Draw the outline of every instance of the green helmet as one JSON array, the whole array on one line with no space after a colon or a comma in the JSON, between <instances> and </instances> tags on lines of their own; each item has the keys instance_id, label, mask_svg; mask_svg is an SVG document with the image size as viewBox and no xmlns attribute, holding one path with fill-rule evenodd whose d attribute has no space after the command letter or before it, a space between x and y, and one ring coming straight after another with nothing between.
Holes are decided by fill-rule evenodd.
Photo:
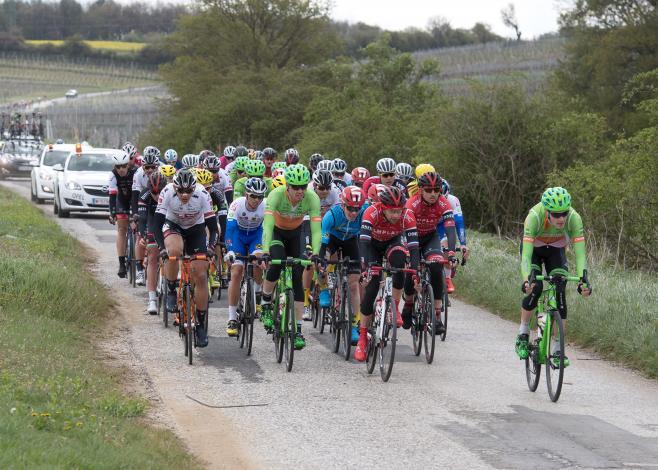
<instances>
[{"instance_id":1,"label":"green helmet","mask_svg":"<svg viewBox=\"0 0 658 470\"><path fill-rule=\"evenodd\" d=\"M240 156L235 159L234 167L234 170L239 171L245 171L245 169L246 163L250 161L249 157L247 156Z\"/></svg>"},{"instance_id":2,"label":"green helmet","mask_svg":"<svg viewBox=\"0 0 658 470\"><path fill-rule=\"evenodd\" d=\"M287 166L285 162L281 161L277 161L272 164L272 170L278 169L279 168L286 169Z\"/></svg>"},{"instance_id":3,"label":"green helmet","mask_svg":"<svg viewBox=\"0 0 658 470\"><path fill-rule=\"evenodd\" d=\"M265 165L262 161L258 160L249 160L245 165L245 170L249 177L262 177L264 174L266 169Z\"/></svg>"},{"instance_id":4,"label":"green helmet","mask_svg":"<svg viewBox=\"0 0 658 470\"><path fill-rule=\"evenodd\" d=\"M571 206L571 197L565 188L559 187L554 187L552 188L548 188L543 194L541 200L542 204L547 211L552 212L564 212L569 210Z\"/></svg>"},{"instance_id":5,"label":"green helmet","mask_svg":"<svg viewBox=\"0 0 658 470\"><path fill-rule=\"evenodd\" d=\"M307 167L302 164L293 164L295 165L288 166L286 170L285 177L287 185L305 185L309 183L310 179L310 173Z\"/></svg>"}]
</instances>

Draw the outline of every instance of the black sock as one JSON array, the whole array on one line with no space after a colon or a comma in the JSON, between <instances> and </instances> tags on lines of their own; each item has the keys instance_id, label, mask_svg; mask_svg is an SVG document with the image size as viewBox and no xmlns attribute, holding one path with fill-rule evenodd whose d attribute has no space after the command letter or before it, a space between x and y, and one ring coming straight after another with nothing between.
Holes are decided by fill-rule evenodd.
<instances>
[{"instance_id":1,"label":"black sock","mask_svg":"<svg viewBox=\"0 0 658 470\"><path fill-rule=\"evenodd\" d=\"M167 280L167 284L169 292L175 292L178 286L178 281L171 281Z\"/></svg>"},{"instance_id":2,"label":"black sock","mask_svg":"<svg viewBox=\"0 0 658 470\"><path fill-rule=\"evenodd\" d=\"M204 327L205 325L205 316L207 313L206 311L198 310L197 308L196 314L197 322L200 326Z\"/></svg>"},{"instance_id":3,"label":"black sock","mask_svg":"<svg viewBox=\"0 0 658 470\"><path fill-rule=\"evenodd\" d=\"M125 267L126 257L124 256L120 256L118 257L119 261L120 267Z\"/></svg>"}]
</instances>

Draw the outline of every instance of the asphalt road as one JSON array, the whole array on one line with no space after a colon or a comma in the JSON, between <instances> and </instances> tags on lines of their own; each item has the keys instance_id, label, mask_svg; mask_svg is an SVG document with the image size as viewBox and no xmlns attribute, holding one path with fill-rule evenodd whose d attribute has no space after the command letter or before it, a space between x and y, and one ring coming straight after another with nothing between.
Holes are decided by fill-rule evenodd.
<instances>
[{"instance_id":1,"label":"asphalt road","mask_svg":"<svg viewBox=\"0 0 658 470\"><path fill-rule=\"evenodd\" d=\"M506 469L619 468L658 468L658 384L576 348L567 349L571 360L560 401L554 404L549 400L543 378L536 393L528 392L522 363L514 356L513 343L518 326L472 305L453 300L448 339L439 345L433 365L412 354L410 333L402 330L392 377L384 384L377 373L368 376L364 364L346 361L329 351L329 335L320 335L308 322L304 325L308 348L296 354L292 373L275 362L273 344L259 322L255 327L254 350L250 358L223 332L228 315L225 303L214 302L210 311L210 345L196 352L194 365L188 366L181 341L173 328L165 329L159 319L145 314L146 289L133 289L116 276L117 263L114 246L114 231L103 215L75 215L70 219L57 219L63 228L95 250L98 259L93 274L114 291L125 313L113 339L115 355L122 357L149 387L154 405L188 444L194 454L214 468L297 468L304 469L353 468L502 468ZM28 198L28 182L3 183ZM52 205L43 205L44 212L52 214Z\"/></svg>"}]
</instances>

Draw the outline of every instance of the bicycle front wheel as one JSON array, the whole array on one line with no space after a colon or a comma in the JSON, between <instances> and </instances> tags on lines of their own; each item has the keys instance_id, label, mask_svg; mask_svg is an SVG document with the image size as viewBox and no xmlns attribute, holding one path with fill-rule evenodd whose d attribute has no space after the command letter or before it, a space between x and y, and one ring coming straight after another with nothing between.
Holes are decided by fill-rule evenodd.
<instances>
[{"instance_id":1,"label":"bicycle front wheel","mask_svg":"<svg viewBox=\"0 0 658 470\"><path fill-rule=\"evenodd\" d=\"M341 310L343 310L341 327L342 329L343 351L343 355L346 361L350 360L351 349L352 323L353 325L354 317L351 301L351 293L348 284L345 282L343 287L342 304Z\"/></svg>"},{"instance_id":2,"label":"bicycle front wheel","mask_svg":"<svg viewBox=\"0 0 658 470\"><path fill-rule=\"evenodd\" d=\"M189 285L187 285L184 290L185 302L185 318L186 338L185 342L186 350L185 354L188 356L188 363L191 365L193 362L193 350L195 338L194 337L194 321L192 318L192 308L191 291Z\"/></svg>"},{"instance_id":3,"label":"bicycle front wheel","mask_svg":"<svg viewBox=\"0 0 658 470\"><path fill-rule=\"evenodd\" d=\"M342 302L340 298L338 299L339 305L335 306L337 302L336 297L337 288L332 295L331 314L331 324L332 342L333 352L338 354L340 347L341 329L343 325L344 321L344 310L342 307ZM340 294L342 295L342 291Z\"/></svg>"},{"instance_id":4,"label":"bicycle front wheel","mask_svg":"<svg viewBox=\"0 0 658 470\"><path fill-rule=\"evenodd\" d=\"M376 324L373 329L372 326L368 332L367 346L366 353L366 365L368 374L372 374L374 370L376 363L377 355L377 344L375 338Z\"/></svg>"},{"instance_id":5,"label":"bicycle front wheel","mask_svg":"<svg viewBox=\"0 0 658 470\"><path fill-rule=\"evenodd\" d=\"M247 294L244 312L244 322L242 334L245 338L246 350L247 356L251 356L253 337L253 327L255 307L255 297L253 289L253 281L249 279L247 286Z\"/></svg>"},{"instance_id":6,"label":"bicycle front wheel","mask_svg":"<svg viewBox=\"0 0 658 470\"><path fill-rule=\"evenodd\" d=\"M433 289L431 285L426 285L423 291L422 298L422 304L424 324L422 326L425 357L428 364L432 363L434 358L436 342L436 328L437 322L434 304L434 300Z\"/></svg>"},{"instance_id":7,"label":"bicycle front wheel","mask_svg":"<svg viewBox=\"0 0 658 470\"><path fill-rule=\"evenodd\" d=\"M415 293L414 296L414 301L412 315L412 323L410 331L412 336L413 350L415 356L419 356L423 345L423 327L425 322L424 317L424 312L422 306L422 297Z\"/></svg>"},{"instance_id":8,"label":"bicycle front wheel","mask_svg":"<svg viewBox=\"0 0 658 470\"><path fill-rule=\"evenodd\" d=\"M551 323L550 326L544 334L551 335L547 337L547 354L545 366L546 368L546 378L548 391L551 401L556 402L560 396L563 383L564 371L564 355L565 347L564 340L563 321L558 311L553 310L548 312L547 319L547 327L549 319ZM554 338L550 342L551 336Z\"/></svg>"},{"instance_id":9,"label":"bicycle front wheel","mask_svg":"<svg viewBox=\"0 0 658 470\"><path fill-rule=\"evenodd\" d=\"M296 324L293 294L291 289L286 292L287 304L287 321L284 342L285 340L286 364L286 368L287 372L292 371L295 347L294 343L295 341Z\"/></svg>"},{"instance_id":10,"label":"bicycle front wheel","mask_svg":"<svg viewBox=\"0 0 658 470\"><path fill-rule=\"evenodd\" d=\"M541 372L541 364L539 361L539 350L541 346L537 333L537 328L536 315L533 315L534 320L533 321L534 325L530 323L529 346L529 352L528 356L525 360L525 371L528 387L531 392L535 392L539 383Z\"/></svg>"},{"instance_id":11,"label":"bicycle front wheel","mask_svg":"<svg viewBox=\"0 0 658 470\"><path fill-rule=\"evenodd\" d=\"M385 309L383 313L381 321L384 322L382 336L379 340L379 350L380 372L381 377L384 382L388 381L391 375L394 363L397 338L397 324L396 320L397 314L397 304L389 295L385 302Z\"/></svg>"},{"instance_id":12,"label":"bicycle front wheel","mask_svg":"<svg viewBox=\"0 0 658 470\"><path fill-rule=\"evenodd\" d=\"M274 305L274 312L275 320L273 328L273 338L275 350L275 354L277 363L281 363L283 359L284 347L284 340L282 322L286 322L286 316L285 312L286 306L281 306L278 301L279 297L278 287L275 291L275 299L277 299ZM280 315L282 311L284 315Z\"/></svg>"}]
</instances>

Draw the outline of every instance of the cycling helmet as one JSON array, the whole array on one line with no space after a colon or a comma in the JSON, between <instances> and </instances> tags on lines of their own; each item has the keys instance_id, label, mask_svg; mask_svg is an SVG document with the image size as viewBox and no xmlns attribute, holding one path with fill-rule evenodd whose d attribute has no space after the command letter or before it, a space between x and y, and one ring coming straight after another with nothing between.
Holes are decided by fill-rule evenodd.
<instances>
[{"instance_id":1,"label":"cycling helmet","mask_svg":"<svg viewBox=\"0 0 658 470\"><path fill-rule=\"evenodd\" d=\"M262 150L263 158L264 159L276 159L277 157L277 153L274 149L270 147L267 147Z\"/></svg>"},{"instance_id":2,"label":"cycling helmet","mask_svg":"<svg viewBox=\"0 0 658 470\"><path fill-rule=\"evenodd\" d=\"M204 150L200 152L199 157L201 163L205 162L206 159L211 156L215 156L215 155L212 151L208 150Z\"/></svg>"},{"instance_id":3,"label":"cycling helmet","mask_svg":"<svg viewBox=\"0 0 658 470\"><path fill-rule=\"evenodd\" d=\"M446 179L442 179L442 194L444 195L448 195L450 192L450 186Z\"/></svg>"},{"instance_id":4,"label":"cycling helmet","mask_svg":"<svg viewBox=\"0 0 658 470\"><path fill-rule=\"evenodd\" d=\"M246 147L242 146L237 146L235 152L236 157L238 157L243 156L248 157L248 150Z\"/></svg>"},{"instance_id":5,"label":"cycling helmet","mask_svg":"<svg viewBox=\"0 0 658 470\"><path fill-rule=\"evenodd\" d=\"M372 204L379 202L379 195L381 191L385 186L381 184L373 184L369 187L367 196L369 200L370 200Z\"/></svg>"},{"instance_id":6,"label":"cycling helmet","mask_svg":"<svg viewBox=\"0 0 658 470\"><path fill-rule=\"evenodd\" d=\"M279 176L284 176L286 171L284 168L277 168L272 171L272 176L273 178Z\"/></svg>"},{"instance_id":7,"label":"cycling helmet","mask_svg":"<svg viewBox=\"0 0 658 470\"><path fill-rule=\"evenodd\" d=\"M370 173L366 168L362 167L357 167L352 170L351 174L353 183L356 184L362 184L370 177Z\"/></svg>"},{"instance_id":8,"label":"cycling helmet","mask_svg":"<svg viewBox=\"0 0 658 470\"><path fill-rule=\"evenodd\" d=\"M146 148L145 146L143 153L142 153L144 164L154 164L152 163L147 163L150 161L155 161L159 160L161 154L160 153L159 149L153 146L147 146Z\"/></svg>"},{"instance_id":9,"label":"cycling helmet","mask_svg":"<svg viewBox=\"0 0 658 470\"><path fill-rule=\"evenodd\" d=\"M395 187L391 187L385 186L379 193L379 200L386 210L387 209L402 208L406 202L406 198L399 188Z\"/></svg>"},{"instance_id":10,"label":"cycling helmet","mask_svg":"<svg viewBox=\"0 0 658 470\"><path fill-rule=\"evenodd\" d=\"M239 171L245 171L246 163L249 162L249 158L245 156L240 156L235 159L235 162L233 168L236 172Z\"/></svg>"},{"instance_id":11,"label":"cycling helmet","mask_svg":"<svg viewBox=\"0 0 658 470\"><path fill-rule=\"evenodd\" d=\"M151 151L147 154L142 155L142 164L145 165L151 165L151 166L159 164L159 160L155 153L156 152ZM159 156L159 151L158 154Z\"/></svg>"},{"instance_id":12,"label":"cycling helmet","mask_svg":"<svg viewBox=\"0 0 658 470\"><path fill-rule=\"evenodd\" d=\"M184 168L179 171L175 176L173 182L175 189L194 189L196 186L196 179L194 173L188 169Z\"/></svg>"},{"instance_id":13,"label":"cycling helmet","mask_svg":"<svg viewBox=\"0 0 658 470\"><path fill-rule=\"evenodd\" d=\"M263 161L263 152L259 150L255 151L255 159Z\"/></svg>"},{"instance_id":14,"label":"cycling helmet","mask_svg":"<svg viewBox=\"0 0 658 470\"><path fill-rule=\"evenodd\" d=\"M354 186L348 186L342 190L340 197L341 202L346 205L350 207L361 207L365 202L366 197L362 189Z\"/></svg>"},{"instance_id":15,"label":"cycling helmet","mask_svg":"<svg viewBox=\"0 0 658 470\"><path fill-rule=\"evenodd\" d=\"M419 189L418 188L418 181L416 180L411 180L407 185L407 192L410 197L413 196L418 193Z\"/></svg>"},{"instance_id":16,"label":"cycling helmet","mask_svg":"<svg viewBox=\"0 0 658 470\"><path fill-rule=\"evenodd\" d=\"M442 178L435 172L427 172L422 175L418 180L417 187L424 188L433 188L438 187L442 189Z\"/></svg>"},{"instance_id":17,"label":"cycling helmet","mask_svg":"<svg viewBox=\"0 0 658 470\"><path fill-rule=\"evenodd\" d=\"M176 170L174 166L165 164L167 165L162 165L160 168L160 173L167 178L171 178L172 177L176 174Z\"/></svg>"},{"instance_id":18,"label":"cycling helmet","mask_svg":"<svg viewBox=\"0 0 658 470\"><path fill-rule=\"evenodd\" d=\"M248 148L247 151L247 155L250 159L254 159L256 158L255 153L255 149L251 148Z\"/></svg>"},{"instance_id":19,"label":"cycling helmet","mask_svg":"<svg viewBox=\"0 0 658 470\"><path fill-rule=\"evenodd\" d=\"M324 160L324 158L321 154L317 153L315 153L311 155L309 163L309 166L312 171L316 171L317 169L318 163Z\"/></svg>"},{"instance_id":20,"label":"cycling helmet","mask_svg":"<svg viewBox=\"0 0 658 470\"><path fill-rule=\"evenodd\" d=\"M56 144L64 144L64 140L60 138L61 139L57 139L55 143Z\"/></svg>"},{"instance_id":21,"label":"cycling helmet","mask_svg":"<svg viewBox=\"0 0 658 470\"><path fill-rule=\"evenodd\" d=\"M329 188L333 181L333 177L330 171L324 170L317 170L313 175L313 182L315 187L321 186L324 187Z\"/></svg>"},{"instance_id":22,"label":"cycling helmet","mask_svg":"<svg viewBox=\"0 0 658 470\"><path fill-rule=\"evenodd\" d=\"M247 180L245 184L245 193L251 194L264 195L267 190L267 186L265 182L261 179L256 177L252 177Z\"/></svg>"},{"instance_id":23,"label":"cycling helmet","mask_svg":"<svg viewBox=\"0 0 658 470\"><path fill-rule=\"evenodd\" d=\"M431 172L436 172L435 168L430 164L424 163L419 165L418 165L415 170L415 174L416 178L420 178L424 173Z\"/></svg>"},{"instance_id":24,"label":"cycling helmet","mask_svg":"<svg viewBox=\"0 0 658 470\"><path fill-rule=\"evenodd\" d=\"M563 212L568 211L571 207L571 197L567 190L561 187L553 187L547 189L543 194L541 200L543 207L550 212Z\"/></svg>"},{"instance_id":25,"label":"cycling helmet","mask_svg":"<svg viewBox=\"0 0 658 470\"><path fill-rule=\"evenodd\" d=\"M411 165L407 163L398 163L396 166L396 175L402 179L408 180L412 177L413 171L413 169Z\"/></svg>"},{"instance_id":26,"label":"cycling helmet","mask_svg":"<svg viewBox=\"0 0 658 470\"><path fill-rule=\"evenodd\" d=\"M178 158L178 156L177 152L173 149L169 149L165 151L164 156L164 162L170 164L177 162Z\"/></svg>"},{"instance_id":27,"label":"cycling helmet","mask_svg":"<svg viewBox=\"0 0 658 470\"><path fill-rule=\"evenodd\" d=\"M378 160L376 164L376 169L378 173L394 173L396 164L392 158L389 157L385 157Z\"/></svg>"},{"instance_id":28,"label":"cycling helmet","mask_svg":"<svg viewBox=\"0 0 658 470\"><path fill-rule=\"evenodd\" d=\"M332 172L343 173L347 172L347 165L345 161L339 158L337 158L332 161Z\"/></svg>"},{"instance_id":29,"label":"cycling helmet","mask_svg":"<svg viewBox=\"0 0 658 470\"><path fill-rule=\"evenodd\" d=\"M209 171L206 169L198 169L195 173L197 182L203 186L205 187L208 186L213 183L214 179L214 175Z\"/></svg>"},{"instance_id":30,"label":"cycling helmet","mask_svg":"<svg viewBox=\"0 0 658 470\"><path fill-rule=\"evenodd\" d=\"M290 148L285 151L285 156L284 160L285 162L288 166L298 164L298 163L300 159L299 154L297 150L293 148Z\"/></svg>"},{"instance_id":31,"label":"cycling helmet","mask_svg":"<svg viewBox=\"0 0 658 470\"><path fill-rule=\"evenodd\" d=\"M192 168L198 166L199 162L199 156L194 154L187 154L182 157L181 162L184 168Z\"/></svg>"},{"instance_id":32,"label":"cycling helmet","mask_svg":"<svg viewBox=\"0 0 658 470\"><path fill-rule=\"evenodd\" d=\"M207 157L205 161L203 163L203 167L211 171L217 171L221 168L221 164L219 159L216 155L212 155L212 156Z\"/></svg>"},{"instance_id":33,"label":"cycling helmet","mask_svg":"<svg viewBox=\"0 0 658 470\"><path fill-rule=\"evenodd\" d=\"M281 175L278 175L272 178L272 188L274 189L281 186L286 186L286 183L285 176Z\"/></svg>"},{"instance_id":34,"label":"cycling helmet","mask_svg":"<svg viewBox=\"0 0 658 470\"><path fill-rule=\"evenodd\" d=\"M122 150L128 154L129 158L134 158L137 154L137 150L135 146L129 142L126 142L122 148Z\"/></svg>"},{"instance_id":35,"label":"cycling helmet","mask_svg":"<svg viewBox=\"0 0 658 470\"><path fill-rule=\"evenodd\" d=\"M236 147L229 145L224 149L223 153L224 157L231 160L235 158L236 156Z\"/></svg>"},{"instance_id":36,"label":"cycling helmet","mask_svg":"<svg viewBox=\"0 0 658 470\"><path fill-rule=\"evenodd\" d=\"M285 162L274 162L272 165L272 169L274 170L279 169L283 169L285 170L287 166Z\"/></svg>"},{"instance_id":37,"label":"cycling helmet","mask_svg":"<svg viewBox=\"0 0 658 470\"><path fill-rule=\"evenodd\" d=\"M317 166L316 171L323 170L331 171L332 170L333 162L332 160L323 160L319 162Z\"/></svg>"},{"instance_id":38,"label":"cycling helmet","mask_svg":"<svg viewBox=\"0 0 658 470\"><path fill-rule=\"evenodd\" d=\"M299 186L308 184L310 180L310 173L307 167L301 164L293 164L295 165L288 166L286 170L285 177L287 185L295 185Z\"/></svg>"},{"instance_id":39,"label":"cycling helmet","mask_svg":"<svg viewBox=\"0 0 658 470\"><path fill-rule=\"evenodd\" d=\"M130 159L129 155L124 151L121 151L113 155L113 163L115 166L128 164Z\"/></svg>"},{"instance_id":40,"label":"cycling helmet","mask_svg":"<svg viewBox=\"0 0 658 470\"><path fill-rule=\"evenodd\" d=\"M158 171L153 171L148 177L148 187L151 191L152 194L158 194L161 190L167 183L166 178Z\"/></svg>"},{"instance_id":41,"label":"cycling helmet","mask_svg":"<svg viewBox=\"0 0 658 470\"><path fill-rule=\"evenodd\" d=\"M249 177L262 177L266 171L266 167L264 163L259 160L250 160L245 163L245 171Z\"/></svg>"}]
</instances>

